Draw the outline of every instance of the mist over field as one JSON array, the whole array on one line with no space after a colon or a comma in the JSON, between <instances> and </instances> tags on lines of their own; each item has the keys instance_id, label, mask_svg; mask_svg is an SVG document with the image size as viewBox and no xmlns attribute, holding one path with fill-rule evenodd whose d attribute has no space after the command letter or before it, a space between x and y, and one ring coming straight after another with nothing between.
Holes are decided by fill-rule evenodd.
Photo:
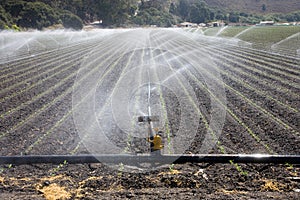
<instances>
[{"instance_id":1,"label":"mist over field","mask_svg":"<svg viewBox=\"0 0 300 200\"><path fill-rule=\"evenodd\" d=\"M213 0L202 1L194 0L106 1L87 0L65 1L33 0L29 1L1 0L0 5L0 191L0 199L207 199L295 199L299 198L300 130L299 117L300 109L300 26L299 1L265 0Z\"/></svg>"}]
</instances>

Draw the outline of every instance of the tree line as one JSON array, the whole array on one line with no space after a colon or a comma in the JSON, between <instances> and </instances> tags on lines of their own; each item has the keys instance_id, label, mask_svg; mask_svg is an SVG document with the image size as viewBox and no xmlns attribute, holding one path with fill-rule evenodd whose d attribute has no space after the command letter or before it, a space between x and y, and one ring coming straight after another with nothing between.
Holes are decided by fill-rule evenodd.
<instances>
[{"instance_id":1,"label":"tree line","mask_svg":"<svg viewBox=\"0 0 300 200\"><path fill-rule=\"evenodd\" d=\"M16 27L40 29L58 24L62 24L65 28L82 29L84 24L97 20L101 20L103 26L107 27L114 26L135 26L154 25L162 27L168 27L181 22L186 21L197 23L205 23L216 20L222 20L227 23L257 23L262 20L287 21L300 21L300 12L291 13L287 14L257 15L240 12L230 12L223 10L211 8L202 0L1 0L0 5L0 29L12 27ZM262 9L266 9L264 6Z\"/></svg>"}]
</instances>

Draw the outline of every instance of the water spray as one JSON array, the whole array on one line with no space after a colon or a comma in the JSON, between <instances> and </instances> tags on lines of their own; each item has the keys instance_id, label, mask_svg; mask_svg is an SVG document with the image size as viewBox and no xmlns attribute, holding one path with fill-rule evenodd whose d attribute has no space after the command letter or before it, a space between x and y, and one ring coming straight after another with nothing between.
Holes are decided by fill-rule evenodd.
<instances>
[{"instance_id":1,"label":"water spray","mask_svg":"<svg viewBox=\"0 0 300 200\"><path fill-rule=\"evenodd\" d=\"M147 98L148 108L148 116L139 116L138 118L138 122L141 123L148 123L148 142L150 142L150 148L151 152L155 152L155 155L160 155L160 150L163 148L161 136L157 134L154 134L154 129L153 122L157 122L159 121L159 117L157 116L152 116L151 109L151 85L150 74L149 70L147 71L148 75L148 94Z\"/></svg>"}]
</instances>

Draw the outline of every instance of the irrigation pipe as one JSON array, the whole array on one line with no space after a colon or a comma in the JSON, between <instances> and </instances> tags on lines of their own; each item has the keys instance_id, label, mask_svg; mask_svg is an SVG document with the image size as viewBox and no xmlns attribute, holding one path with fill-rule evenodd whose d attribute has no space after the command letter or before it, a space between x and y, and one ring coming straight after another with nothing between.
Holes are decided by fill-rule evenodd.
<instances>
[{"instance_id":1,"label":"irrigation pipe","mask_svg":"<svg viewBox=\"0 0 300 200\"><path fill-rule=\"evenodd\" d=\"M235 163L266 163L283 164L287 163L292 164L300 164L300 155L276 155L254 154L193 154L175 155L177 154L169 155L160 155L156 156L144 155L115 154L95 155L87 154L89 155L35 155L13 156L0 156L0 165L7 164L21 165L26 164L35 164L48 163L57 164L67 162L71 164L94 163L110 163L117 164L121 163L129 165L137 164L142 163L153 163L168 164L172 163L176 164L191 163L229 163L231 160Z\"/></svg>"}]
</instances>

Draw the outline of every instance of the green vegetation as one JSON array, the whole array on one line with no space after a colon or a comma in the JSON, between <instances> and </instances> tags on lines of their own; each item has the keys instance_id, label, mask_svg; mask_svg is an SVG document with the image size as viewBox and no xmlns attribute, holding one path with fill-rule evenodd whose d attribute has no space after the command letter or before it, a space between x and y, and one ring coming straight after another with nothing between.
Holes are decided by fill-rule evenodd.
<instances>
[{"instance_id":1,"label":"green vegetation","mask_svg":"<svg viewBox=\"0 0 300 200\"><path fill-rule=\"evenodd\" d=\"M281 41L296 33L300 32L300 27L298 26L278 26L260 27L256 26L258 27L254 27L250 30L245 32L238 37L239 39L252 43L254 48L256 48L266 50L270 50L271 46L276 43Z\"/></svg>"},{"instance_id":2,"label":"green vegetation","mask_svg":"<svg viewBox=\"0 0 300 200\"><path fill-rule=\"evenodd\" d=\"M10 29L19 30L19 28L15 29L17 27L24 29L41 29L59 24L64 26L65 28L82 29L84 24L95 21L102 21L102 26L106 27L127 26L136 26L155 25L161 27L169 27L175 24L185 21L196 23L205 23L217 20L222 20L226 23L241 23L254 24L258 23L262 20L270 20L286 22L296 21L300 21L300 12L296 11L291 13L284 14L279 12L275 14L269 12L270 3L260 5L261 14L256 14L250 11L247 13L241 9L235 10L215 5L208 1L200 0L195 1L189 0L152 0L148 1L142 0L120 0L116 1L106 0L68 0L64 1L58 0L53 1L47 0L2 0L0 4L0 29ZM13 29L12 25L17 25Z\"/></svg>"},{"instance_id":3,"label":"green vegetation","mask_svg":"<svg viewBox=\"0 0 300 200\"><path fill-rule=\"evenodd\" d=\"M212 27L214 28L209 28L204 31L204 35L211 36L215 36L221 29L221 27Z\"/></svg>"},{"instance_id":4,"label":"green vegetation","mask_svg":"<svg viewBox=\"0 0 300 200\"><path fill-rule=\"evenodd\" d=\"M210 7L214 7L218 9L224 9L232 11L246 12L250 14L255 14L253 13L259 14L280 13L288 13L296 11L299 11L299 0L205 0L205 1Z\"/></svg>"},{"instance_id":5,"label":"green vegetation","mask_svg":"<svg viewBox=\"0 0 300 200\"><path fill-rule=\"evenodd\" d=\"M49 4L44 3L40 1L26 2L28 1L5 0L0 3L0 29L5 29L20 30L20 28L18 27L36 29L40 30L47 27L57 24L63 24L65 28L82 29L83 25L82 21L79 17L68 11L64 11L61 9L55 9Z\"/></svg>"},{"instance_id":6,"label":"green vegetation","mask_svg":"<svg viewBox=\"0 0 300 200\"><path fill-rule=\"evenodd\" d=\"M161 27L169 27L176 23L176 21L171 14L166 12L160 11L157 9L152 7L141 11L141 12L138 13L138 15L133 17L133 22L138 25L155 25Z\"/></svg>"},{"instance_id":7,"label":"green vegetation","mask_svg":"<svg viewBox=\"0 0 300 200\"><path fill-rule=\"evenodd\" d=\"M244 31L250 27L244 26L231 26L229 27L228 27L224 30L220 34L219 36L226 37L233 37L237 35L243 31Z\"/></svg>"},{"instance_id":8,"label":"green vegetation","mask_svg":"<svg viewBox=\"0 0 300 200\"><path fill-rule=\"evenodd\" d=\"M248 176L248 172L243 170L241 166L236 163L235 164L233 160L230 160L230 164L232 164L240 174L240 175L247 176Z\"/></svg>"},{"instance_id":9,"label":"green vegetation","mask_svg":"<svg viewBox=\"0 0 300 200\"><path fill-rule=\"evenodd\" d=\"M235 37L250 44L253 48L275 52L287 55L291 55L295 56L300 45L300 26L228 26L226 27L218 27L206 28L204 31L204 35L231 38Z\"/></svg>"},{"instance_id":10,"label":"green vegetation","mask_svg":"<svg viewBox=\"0 0 300 200\"><path fill-rule=\"evenodd\" d=\"M68 163L65 159L63 163L61 163L51 170L50 175L53 176L57 175L58 172L69 164Z\"/></svg>"}]
</instances>

